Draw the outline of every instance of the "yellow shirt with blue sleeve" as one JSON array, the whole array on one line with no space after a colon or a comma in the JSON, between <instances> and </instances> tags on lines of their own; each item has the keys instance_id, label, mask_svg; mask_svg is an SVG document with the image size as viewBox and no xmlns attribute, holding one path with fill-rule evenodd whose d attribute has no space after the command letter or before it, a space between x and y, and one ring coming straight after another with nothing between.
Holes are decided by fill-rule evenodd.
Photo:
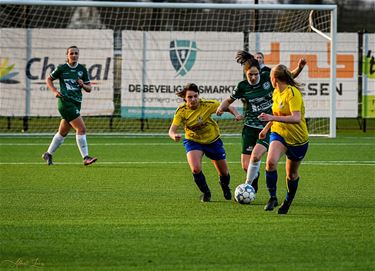
<instances>
[{"instance_id":1,"label":"yellow shirt with blue sleeve","mask_svg":"<svg viewBox=\"0 0 375 271\"><path fill-rule=\"evenodd\" d=\"M209 144L217 140L220 136L220 131L218 125L211 115L215 113L221 102L214 100L208 100L200 99L199 106L195 109L191 109L184 103L178 107L174 116L172 124L177 126L184 125L185 135L185 139L191 140L198 143L205 144Z\"/></svg>"},{"instance_id":2,"label":"yellow shirt with blue sleeve","mask_svg":"<svg viewBox=\"0 0 375 271\"><path fill-rule=\"evenodd\" d=\"M285 141L289 145L293 146L297 146L302 145L308 142L308 132L305 117L305 110L304 103L301 92L294 86L288 85L286 89L281 92L277 89L274 90L272 100L273 98L273 103L272 107L273 115L278 116L286 116L291 115L291 112L296 111L301 112L301 119L300 123L286 123L274 121L271 127L271 132L275 132L281 136Z\"/></svg>"}]
</instances>

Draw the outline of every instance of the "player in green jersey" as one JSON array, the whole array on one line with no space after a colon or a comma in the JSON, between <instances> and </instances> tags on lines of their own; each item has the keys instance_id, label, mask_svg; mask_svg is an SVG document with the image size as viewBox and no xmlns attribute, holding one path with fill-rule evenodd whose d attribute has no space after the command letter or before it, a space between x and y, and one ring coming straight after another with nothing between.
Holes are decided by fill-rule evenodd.
<instances>
[{"instance_id":1,"label":"player in green jersey","mask_svg":"<svg viewBox=\"0 0 375 271\"><path fill-rule=\"evenodd\" d=\"M79 53L78 47L74 46L70 46L67 50L66 54L67 58L67 62L63 65L59 65L49 76L46 80L46 84L58 100L58 109L62 117L58 131L54 136L48 150L41 156L49 165L53 165L52 155L63 142L72 127L76 132L76 139L77 145L82 156L84 165L89 165L95 162L97 158L88 156L88 148L86 136L86 128L83 119L80 115L81 104L82 100L82 89L87 92L91 92L91 85L87 70L84 66L78 63ZM57 79L59 79L60 88L58 90L54 85L53 80Z\"/></svg>"},{"instance_id":2,"label":"player in green jersey","mask_svg":"<svg viewBox=\"0 0 375 271\"><path fill-rule=\"evenodd\" d=\"M217 122L210 116L215 113L220 103L218 100L207 100L199 98L199 90L197 85L192 83L185 86L183 90L176 94L185 101L177 109L169 130L169 135L171 139L177 142L181 140L182 136L178 132L178 128L183 125L185 134L183 141L189 166L192 172L194 180L200 191L203 193L201 199L202 202L207 202L211 200L211 193L202 170L202 161L204 154L211 160L219 175L219 182L223 191L225 200L230 200L232 196L229 185L230 183L230 176L228 166L226 160L226 155ZM229 106L226 111L234 115L237 120L242 120L242 117L233 106Z\"/></svg>"},{"instance_id":3,"label":"player in green jersey","mask_svg":"<svg viewBox=\"0 0 375 271\"><path fill-rule=\"evenodd\" d=\"M261 52L257 52L254 57L256 58L254 59L257 59L259 64L261 73L264 72L270 72L271 70L271 68L270 68L264 64L264 54Z\"/></svg>"},{"instance_id":4,"label":"player in green jersey","mask_svg":"<svg viewBox=\"0 0 375 271\"><path fill-rule=\"evenodd\" d=\"M277 204L276 190L277 178L277 168L280 158L286 154L286 165L285 163L287 191L285 199L278 211L279 214L287 214L291 204L294 198L298 187L299 177L299 167L308 149L308 140L309 140L307 127L305 119L305 109L302 95L299 89L299 84L295 82L292 75L284 65L278 65L271 70L271 82L275 89L273 95L273 99L272 114L262 113L258 116L260 120L269 122L258 136L263 139L267 133L269 128L271 127L270 145L266 163L266 181L268 190L270 195L270 199L265 207L265 211L272 211Z\"/></svg>"},{"instance_id":5,"label":"player in green jersey","mask_svg":"<svg viewBox=\"0 0 375 271\"><path fill-rule=\"evenodd\" d=\"M246 182L252 185L257 192L258 189L259 170L262 157L267 151L269 146L269 134L263 139L259 139L259 134L265 125L265 122L259 120L258 116L264 112L272 115L272 94L274 89L270 80L270 74L266 71L262 72L258 62L254 56L244 51L238 51L236 57L237 62L242 64L246 80L239 82L232 95L223 101L217 111L218 116L225 111L227 107L237 99L241 99L244 104L244 126L242 132L242 145L241 164L244 171L247 172ZM298 66L292 72L294 77L298 76L306 63L305 59L300 59Z\"/></svg>"}]
</instances>

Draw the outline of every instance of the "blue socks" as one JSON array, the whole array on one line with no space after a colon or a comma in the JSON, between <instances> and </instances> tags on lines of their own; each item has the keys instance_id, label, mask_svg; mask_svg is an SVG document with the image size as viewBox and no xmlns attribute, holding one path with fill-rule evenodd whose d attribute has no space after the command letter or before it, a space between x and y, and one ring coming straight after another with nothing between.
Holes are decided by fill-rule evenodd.
<instances>
[{"instance_id":1,"label":"blue socks","mask_svg":"<svg viewBox=\"0 0 375 271\"><path fill-rule=\"evenodd\" d=\"M205 177L202 171L196 174L193 173L194 180L199 189L202 193L205 193L209 191L208 185L207 185Z\"/></svg>"},{"instance_id":2,"label":"blue socks","mask_svg":"<svg viewBox=\"0 0 375 271\"><path fill-rule=\"evenodd\" d=\"M270 197L276 198L276 186L278 175L277 176L277 171L266 171L266 183L268 191L269 191Z\"/></svg>"},{"instance_id":3,"label":"blue socks","mask_svg":"<svg viewBox=\"0 0 375 271\"><path fill-rule=\"evenodd\" d=\"M277 175L277 171L266 171L266 182L267 186L270 196L276 198L276 193ZM285 199L289 204L292 202L295 196L296 192L298 188L299 178L295 179L297 180L290 180L288 179L286 180L287 184L287 191Z\"/></svg>"},{"instance_id":4,"label":"blue socks","mask_svg":"<svg viewBox=\"0 0 375 271\"><path fill-rule=\"evenodd\" d=\"M227 176L220 176L220 183L223 185L228 186L230 182L230 175L229 172Z\"/></svg>"},{"instance_id":5,"label":"blue socks","mask_svg":"<svg viewBox=\"0 0 375 271\"><path fill-rule=\"evenodd\" d=\"M290 203L292 202L294 198L298 187L299 179L298 177L296 180L291 180L287 179L287 186L288 190L287 191L285 200Z\"/></svg>"}]
</instances>

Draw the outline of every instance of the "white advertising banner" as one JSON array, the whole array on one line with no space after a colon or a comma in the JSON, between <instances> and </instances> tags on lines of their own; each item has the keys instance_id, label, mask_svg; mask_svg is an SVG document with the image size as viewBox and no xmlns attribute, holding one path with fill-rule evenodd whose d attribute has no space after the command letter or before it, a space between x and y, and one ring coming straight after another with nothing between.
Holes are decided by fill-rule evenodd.
<instances>
[{"instance_id":1,"label":"white advertising banner","mask_svg":"<svg viewBox=\"0 0 375 271\"><path fill-rule=\"evenodd\" d=\"M58 65L66 62L66 50L69 46L76 45L80 50L80 56L79 63L85 65L88 70L92 85L92 93L83 92L82 115L111 115L114 109L113 100L113 31L109 30L37 29L0 29L0 65L1 69L0 78L0 116L60 116L57 107L57 101L53 94L46 86L45 80L51 71ZM54 80L55 87L59 87L59 81Z\"/></svg>"},{"instance_id":2,"label":"white advertising banner","mask_svg":"<svg viewBox=\"0 0 375 271\"><path fill-rule=\"evenodd\" d=\"M297 67L298 60L302 57L307 60L307 65L296 80L302 84L301 90L304 96L306 112L306 117L329 117L330 105L330 67L330 43L315 33L261 33L260 35L250 34L250 51L256 51L256 41L261 51L265 54L265 63L271 67L281 63L285 65L291 70ZM358 49L358 38L356 33L337 33L336 72L336 117L357 117L358 113L358 81L357 77L358 71Z\"/></svg>"},{"instance_id":3,"label":"white advertising banner","mask_svg":"<svg viewBox=\"0 0 375 271\"><path fill-rule=\"evenodd\" d=\"M178 102L182 102L174 94L186 83L193 82L200 86L201 97L222 100L229 96L237 83L243 79L242 67L234 61L235 52L243 48L243 33L183 32L149 32L125 31L122 33L123 43L122 104L122 116L134 118L172 117ZM265 64L272 67L281 62L291 69L297 67L298 59L302 57L306 58L308 63L304 70L297 79L302 85L301 90L304 96L306 111L306 117L329 117L330 105L330 89L329 82L330 74L329 63L330 55L329 42L315 33L262 33L249 35L249 51L254 53L260 49L265 55ZM336 113L337 117L357 117L358 113L357 60L357 34L337 34L337 58ZM241 110L241 103L236 101L236 106Z\"/></svg>"},{"instance_id":4,"label":"white advertising banner","mask_svg":"<svg viewBox=\"0 0 375 271\"><path fill-rule=\"evenodd\" d=\"M243 48L244 40L243 33L203 32L156 32L122 31L121 117L138 118L171 118L177 106L182 100L175 95L186 84L192 82L199 86L202 98L222 100L230 95L238 82L243 79L242 67L234 60L236 51ZM93 88L92 93L84 94L81 115L111 115L114 109L113 96L113 31L109 30L35 29L0 29L0 116L59 116L56 104L56 100L46 86L45 79L56 66L65 62L67 46L75 45L80 48L80 63L86 65L89 72ZM308 62L304 70L297 79L302 85L301 91L304 95L307 117L328 117L330 108L329 63L330 55L329 42L315 33L261 33L257 35L249 33L249 50L253 53L259 50L265 54L265 64L271 67L282 62L291 69L296 67L299 58L304 57ZM358 117L358 45L356 33L338 33L337 40L336 117ZM367 48L364 67L366 92L364 94L368 117L373 114L372 103L374 95L374 55L374 35L367 35ZM241 104L238 100L235 104L241 110ZM224 117L232 117L228 113Z\"/></svg>"},{"instance_id":5,"label":"white advertising banner","mask_svg":"<svg viewBox=\"0 0 375 271\"><path fill-rule=\"evenodd\" d=\"M243 33L193 32L152 32L122 31L123 46L122 101L122 116L134 118L171 118L181 100L175 93L179 91L188 83L194 83L199 86L201 98L223 100L221 99L229 97L238 81L242 80L242 68L234 59L236 51L243 48ZM231 117L228 113L225 117Z\"/></svg>"}]
</instances>

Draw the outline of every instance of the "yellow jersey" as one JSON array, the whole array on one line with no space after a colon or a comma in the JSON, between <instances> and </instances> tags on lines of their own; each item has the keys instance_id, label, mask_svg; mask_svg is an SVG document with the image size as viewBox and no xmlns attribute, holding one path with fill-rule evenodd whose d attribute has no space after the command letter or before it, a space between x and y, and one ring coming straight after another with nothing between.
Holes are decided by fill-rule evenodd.
<instances>
[{"instance_id":1,"label":"yellow jersey","mask_svg":"<svg viewBox=\"0 0 375 271\"><path fill-rule=\"evenodd\" d=\"M191 109L184 103L178 107L174 116L172 124L178 126L184 124L185 138L202 144L209 144L217 140L220 136L219 126L218 125L211 115L215 113L221 102L214 100L208 100L200 99L199 106L195 109Z\"/></svg>"},{"instance_id":2,"label":"yellow jersey","mask_svg":"<svg viewBox=\"0 0 375 271\"><path fill-rule=\"evenodd\" d=\"M305 117L305 110L304 103L301 92L295 86L288 85L286 89L282 93L277 89L274 90L272 100L273 98L273 103L272 107L273 115L278 116L286 116L291 115L291 112L296 111L301 112L301 119L300 123L286 123L274 121L271 127L271 132L275 132L282 136L286 143L290 145L295 146L302 145L308 142L308 132Z\"/></svg>"}]
</instances>

